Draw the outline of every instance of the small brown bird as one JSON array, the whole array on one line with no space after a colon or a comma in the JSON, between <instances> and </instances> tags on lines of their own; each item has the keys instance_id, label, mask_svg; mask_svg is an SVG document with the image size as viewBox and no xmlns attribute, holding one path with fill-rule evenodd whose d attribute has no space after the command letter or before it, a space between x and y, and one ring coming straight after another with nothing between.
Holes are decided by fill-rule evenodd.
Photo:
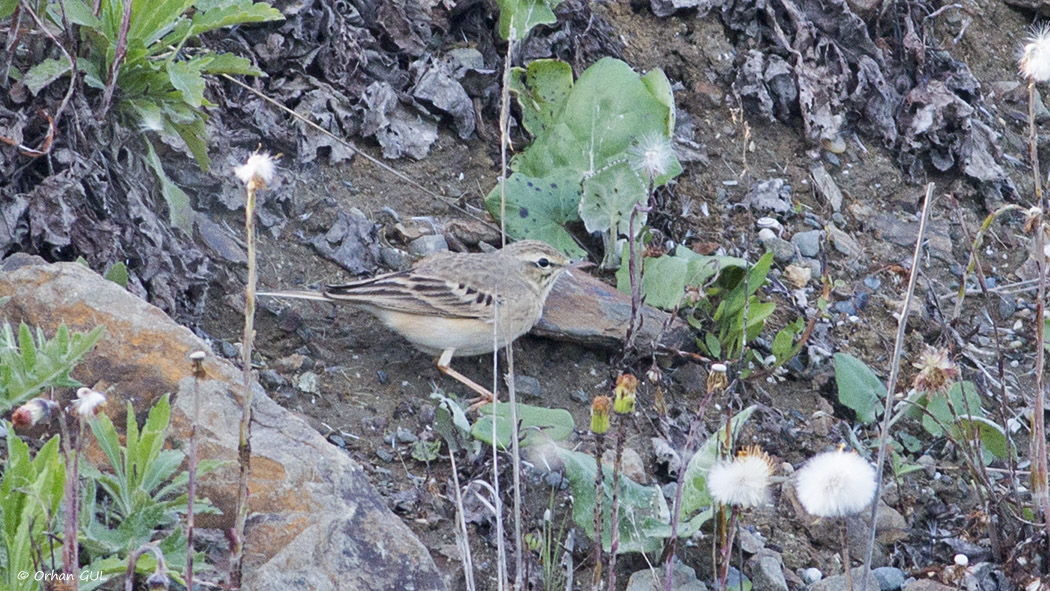
<instances>
[{"instance_id":1,"label":"small brown bird","mask_svg":"<svg viewBox=\"0 0 1050 591\"><path fill-rule=\"evenodd\" d=\"M526 240L508 245L501 250L488 253L438 253L424 258L409 270L384 274L371 278L339 285L330 285L321 291L259 292L258 296L307 299L349 305L367 311L423 352L438 356L436 363L440 371L456 379L479 394L482 402L494 399L491 392L450 367L452 357L486 354L505 346L529 331L541 317L545 302L557 278L571 266L569 259L556 249L540 241Z\"/></svg>"}]
</instances>

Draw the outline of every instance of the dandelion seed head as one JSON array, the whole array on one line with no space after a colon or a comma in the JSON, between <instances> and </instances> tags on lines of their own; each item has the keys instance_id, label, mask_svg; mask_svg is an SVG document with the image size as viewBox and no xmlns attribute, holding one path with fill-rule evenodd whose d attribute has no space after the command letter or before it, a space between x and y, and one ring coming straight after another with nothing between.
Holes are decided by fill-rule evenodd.
<instances>
[{"instance_id":1,"label":"dandelion seed head","mask_svg":"<svg viewBox=\"0 0 1050 591\"><path fill-rule=\"evenodd\" d=\"M628 161L633 169L642 174L645 178L652 179L662 176L669 170L674 160L674 152L670 142L667 138L659 134L650 133L644 136L630 147L628 154Z\"/></svg>"},{"instance_id":2,"label":"dandelion seed head","mask_svg":"<svg viewBox=\"0 0 1050 591\"><path fill-rule=\"evenodd\" d=\"M265 187L271 183L274 177L275 171L275 158L267 152L255 152L248 159L245 164L235 168L235 174L246 186L254 182L257 188Z\"/></svg>"},{"instance_id":3,"label":"dandelion seed head","mask_svg":"<svg viewBox=\"0 0 1050 591\"><path fill-rule=\"evenodd\" d=\"M798 472L796 478L796 489L799 500L808 513L819 517L841 517L855 514L868 506L874 497L876 485L874 468L865 460L855 453L841 450L819 454L810 459Z\"/></svg>"},{"instance_id":4,"label":"dandelion seed head","mask_svg":"<svg viewBox=\"0 0 1050 591\"><path fill-rule=\"evenodd\" d=\"M756 447L745 448L733 461L718 463L710 469L707 479L708 490L714 500L721 504L745 507L752 507L764 504L768 497L768 490L772 467L769 456Z\"/></svg>"},{"instance_id":5,"label":"dandelion seed head","mask_svg":"<svg viewBox=\"0 0 1050 591\"><path fill-rule=\"evenodd\" d=\"M106 401L106 397L102 394L87 387L82 387L77 392L77 400L74 400L70 407L70 411L83 420L94 418Z\"/></svg>"},{"instance_id":6,"label":"dandelion seed head","mask_svg":"<svg viewBox=\"0 0 1050 591\"><path fill-rule=\"evenodd\" d=\"M920 370L913 380L913 386L918 390L925 392L938 392L944 390L959 374L958 368L949 357L947 349L931 347L927 347L920 355L919 361L912 365Z\"/></svg>"},{"instance_id":7,"label":"dandelion seed head","mask_svg":"<svg viewBox=\"0 0 1050 591\"><path fill-rule=\"evenodd\" d=\"M1019 60L1020 71L1023 76L1034 82L1045 82L1050 80L1050 25L1046 24L1033 29L1022 50L1022 54Z\"/></svg>"}]
</instances>

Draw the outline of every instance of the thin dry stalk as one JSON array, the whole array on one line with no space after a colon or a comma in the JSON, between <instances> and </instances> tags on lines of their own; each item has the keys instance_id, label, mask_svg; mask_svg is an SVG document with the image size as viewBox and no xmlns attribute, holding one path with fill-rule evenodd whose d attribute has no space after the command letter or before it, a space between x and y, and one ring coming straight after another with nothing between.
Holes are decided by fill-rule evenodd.
<instances>
[{"instance_id":1,"label":"thin dry stalk","mask_svg":"<svg viewBox=\"0 0 1050 591\"><path fill-rule=\"evenodd\" d=\"M870 568L875 540L875 525L882 485L882 478L885 466L887 445L896 386L898 380L905 333L909 313L913 299L919 264L929 211L931 206L934 187L934 183L929 183L926 187L909 277L905 297L901 309L895 341L890 375L887 382L885 404L880 434L875 477L876 486L871 511L863 575L859 591L866 591L868 578L867 573ZM848 589L852 591L852 585Z\"/></svg>"},{"instance_id":2,"label":"thin dry stalk","mask_svg":"<svg viewBox=\"0 0 1050 591\"><path fill-rule=\"evenodd\" d=\"M79 460L83 430L83 420L78 420L78 436L74 446L70 439L66 413L59 413L60 434L67 467L68 467L63 493L66 500L65 507L65 520L63 536L63 573L67 575L71 585L72 591L76 591L78 587L78 579L77 572L79 568L78 527L79 476Z\"/></svg>"},{"instance_id":3,"label":"thin dry stalk","mask_svg":"<svg viewBox=\"0 0 1050 591\"><path fill-rule=\"evenodd\" d=\"M456 511L456 541L460 551L464 572L464 579L466 591L476 591L473 562L469 542L469 535L465 518L465 512L455 456L455 452L450 450L449 454L455 491Z\"/></svg>"},{"instance_id":4,"label":"thin dry stalk","mask_svg":"<svg viewBox=\"0 0 1050 591\"><path fill-rule=\"evenodd\" d=\"M671 522L671 534L668 542L668 546L664 553L666 557L665 591L671 591L673 583L673 565L675 556L678 528L680 517L682 494L686 468L692 456L693 447L699 428L703 423L703 417L715 391L714 389L709 389L702 400L692 421L682 457L682 463L678 473L675 498Z\"/></svg>"},{"instance_id":5,"label":"thin dry stalk","mask_svg":"<svg viewBox=\"0 0 1050 591\"><path fill-rule=\"evenodd\" d=\"M206 376L203 367L203 360L206 354L202 351L198 351L191 354L191 361L193 365L193 411L189 437L188 463L187 520L187 556L185 576L186 588L191 591L194 589L193 582L194 553L193 548L195 529L195 499L197 483L198 454L197 449L197 428L199 421L200 380Z\"/></svg>"},{"instance_id":6,"label":"thin dry stalk","mask_svg":"<svg viewBox=\"0 0 1050 591\"><path fill-rule=\"evenodd\" d=\"M250 430L252 411L252 381L251 360L254 337L255 292L257 283L254 209L255 211L256 185L250 181L247 185L247 197L245 207L245 221L248 276L245 292L244 330L242 340L242 415L239 428L238 460L240 469L238 482L237 505L233 535L233 550L231 560L231 584L236 588L240 588L243 571L244 532L248 513L248 481L250 474L251 444L250 439Z\"/></svg>"},{"instance_id":7,"label":"thin dry stalk","mask_svg":"<svg viewBox=\"0 0 1050 591\"><path fill-rule=\"evenodd\" d=\"M521 465L514 365L512 344L507 344L506 349L508 368L508 400L510 404L511 436L511 448L513 475L513 506L515 578L514 589L519 590L524 588L524 568L522 520L521 482L520 477ZM506 218L506 188L509 141L510 95L510 82L511 62L516 46L516 37L512 29L503 63L500 115L500 145L501 163L499 183L500 189L500 224L501 246L506 246L505 216Z\"/></svg>"},{"instance_id":8,"label":"thin dry stalk","mask_svg":"<svg viewBox=\"0 0 1050 591\"><path fill-rule=\"evenodd\" d=\"M1038 137L1035 120L1036 88L1032 79L1029 83L1029 152L1032 168L1036 201L1039 212L1034 224L1035 232L1034 255L1037 263L1038 283L1036 302L1036 329L1035 394L1031 453L1033 461L1031 480L1033 499L1037 509L1042 514L1048 554L1050 556L1050 492L1048 492L1048 465L1044 408L1045 389L1044 384L1045 358L1045 342L1044 338L1045 320L1046 274L1045 236L1043 224L1047 206L1043 198L1041 184L1041 175L1038 157Z\"/></svg>"},{"instance_id":9,"label":"thin dry stalk","mask_svg":"<svg viewBox=\"0 0 1050 591\"><path fill-rule=\"evenodd\" d=\"M723 533L724 543L721 549L720 558L721 566L718 589L720 591L726 591L731 557L731 549L734 541L740 508L737 506L732 506L730 514L730 518Z\"/></svg>"}]
</instances>

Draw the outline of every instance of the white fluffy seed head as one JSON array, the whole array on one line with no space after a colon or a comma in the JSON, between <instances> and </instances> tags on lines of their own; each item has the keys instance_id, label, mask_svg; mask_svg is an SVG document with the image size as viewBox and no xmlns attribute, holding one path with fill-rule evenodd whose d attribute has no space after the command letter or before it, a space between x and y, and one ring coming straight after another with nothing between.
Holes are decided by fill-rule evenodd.
<instances>
[{"instance_id":1,"label":"white fluffy seed head","mask_svg":"<svg viewBox=\"0 0 1050 591\"><path fill-rule=\"evenodd\" d=\"M102 394L87 387L81 387L77 392L77 400L73 401L70 407L70 411L81 419L85 420L93 418L99 411L106 401L106 397Z\"/></svg>"},{"instance_id":2,"label":"white fluffy seed head","mask_svg":"<svg viewBox=\"0 0 1050 591\"><path fill-rule=\"evenodd\" d=\"M674 152L670 142L667 138L659 134L650 133L645 135L628 150L628 163L645 178L652 179L663 176L671 167L674 160Z\"/></svg>"},{"instance_id":3,"label":"white fluffy seed head","mask_svg":"<svg viewBox=\"0 0 1050 591\"><path fill-rule=\"evenodd\" d=\"M1023 48L1019 63L1021 74L1030 80L1036 82L1045 82L1050 80L1050 25L1044 25L1034 28L1032 34L1026 39L1027 43Z\"/></svg>"},{"instance_id":4,"label":"white fluffy seed head","mask_svg":"<svg viewBox=\"0 0 1050 591\"><path fill-rule=\"evenodd\" d=\"M796 488L799 500L808 513L819 517L841 517L855 514L868 506L874 497L876 485L874 468L865 460L855 453L840 451L821 453L810 459L798 472L796 478Z\"/></svg>"},{"instance_id":5,"label":"white fluffy seed head","mask_svg":"<svg viewBox=\"0 0 1050 591\"><path fill-rule=\"evenodd\" d=\"M708 490L714 500L723 505L732 505L744 507L752 507L764 504L768 497L768 489L772 469L768 455L755 448L750 448L731 461L717 463L710 469L707 479Z\"/></svg>"},{"instance_id":6,"label":"white fluffy seed head","mask_svg":"<svg viewBox=\"0 0 1050 591\"><path fill-rule=\"evenodd\" d=\"M255 152L248 159L245 164L235 168L235 174L241 181L247 185L254 183L257 188L265 187L271 183L274 177L275 171L275 158L271 156L268 152Z\"/></svg>"}]
</instances>

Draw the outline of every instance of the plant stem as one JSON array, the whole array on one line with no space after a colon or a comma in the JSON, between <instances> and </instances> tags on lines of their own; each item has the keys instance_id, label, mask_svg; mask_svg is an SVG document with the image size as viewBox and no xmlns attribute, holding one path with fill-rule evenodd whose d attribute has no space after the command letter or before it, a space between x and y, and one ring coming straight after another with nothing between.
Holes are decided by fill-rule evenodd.
<instances>
[{"instance_id":1,"label":"plant stem","mask_svg":"<svg viewBox=\"0 0 1050 591\"><path fill-rule=\"evenodd\" d=\"M735 505L731 508L729 521L723 534L724 543L721 549L720 556L720 573L718 591L726 591L727 587L728 574L731 557L730 555L735 536L738 516L740 509Z\"/></svg>"},{"instance_id":2,"label":"plant stem","mask_svg":"<svg viewBox=\"0 0 1050 591\"><path fill-rule=\"evenodd\" d=\"M67 471L64 487L65 505L65 519L63 537L63 573L69 576L72 591L76 591L78 587L79 556L78 551L78 531L79 459L83 429L83 420L78 420L78 436L75 443L71 442L66 413L60 413L59 421L63 449L66 461Z\"/></svg>"},{"instance_id":3,"label":"plant stem","mask_svg":"<svg viewBox=\"0 0 1050 591\"><path fill-rule=\"evenodd\" d=\"M1031 477L1033 499L1037 512L1041 513L1048 546L1048 557L1050 557L1050 492L1048 492L1048 465L1044 408L1044 400L1045 342L1044 337L1045 321L1046 269L1044 222L1046 210L1041 187L1041 174L1038 157L1038 137L1035 121L1035 110L1036 92L1034 80L1029 82L1029 153L1032 166L1036 204L1039 209L1039 219L1035 222L1034 255L1037 264L1038 282L1036 302L1036 343L1037 351L1035 365L1035 395L1032 425L1033 425L1031 453L1033 462Z\"/></svg>"},{"instance_id":4,"label":"plant stem","mask_svg":"<svg viewBox=\"0 0 1050 591\"><path fill-rule=\"evenodd\" d=\"M616 565L620 539L619 528L619 517L620 505L619 492L623 450L626 433L627 416L617 413L617 427L614 462L612 481L612 508L610 538L611 542L608 571L608 581L607 590L616 591Z\"/></svg>"},{"instance_id":5,"label":"plant stem","mask_svg":"<svg viewBox=\"0 0 1050 591\"><path fill-rule=\"evenodd\" d=\"M251 358L254 336L254 322L256 279L256 259L254 214L256 187L253 180L247 183L246 215L245 220L248 276L245 292L245 308L244 331L242 342L242 363L243 367L242 382L242 415L239 428L238 460L240 468L238 484L237 507L233 536L233 555L231 559L231 584L236 588L240 588L243 571L244 532L248 513L248 484L251 457L250 428L252 412L252 381Z\"/></svg>"},{"instance_id":6,"label":"plant stem","mask_svg":"<svg viewBox=\"0 0 1050 591\"><path fill-rule=\"evenodd\" d=\"M111 65L104 91L103 98L99 111L98 120L103 121L108 113L117 81L120 68L126 56L127 50L127 39L134 2L130 0L125 0L123 13L118 33L113 61Z\"/></svg>"},{"instance_id":7,"label":"plant stem","mask_svg":"<svg viewBox=\"0 0 1050 591\"><path fill-rule=\"evenodd\" d=\"M918 273L917 269L922 251L925 230L934 189L934 183L929 183L926 187L909 277L906 291L900 314L893 353L890 375L887 382L883 420L880 431L875 479L876 487L871 510L865 560L863 564L866 574L870 568L875 540L875 527L886 457L886 450L891 424L891 417L896 386L898 380L905 333ZM860 591L866 591L868 578L865 574L861 583ZM853 591L851 586L848 591Z\"/></svg>"},{"instance_id":8,"label":"plant stem","mask_svg":"<svg viewBox=\"0 0 1050 591\"><path fill-rule=\"evenodd\" d=\"M602 458L604 454L604 435L595 433L595 457L597 466L595 484L594 527L595 561L592 586L593 591L600 591L602 576L602 557L603 507L604 491L603 482L604 478L603 473Z\"/></svg>"},{"instance_id":9,"label":"plant stem","mask_svg":"<svg viewBox=\"0 0 1050 591\"><path fill-rule=\"evenodd\" d=\"M854 586L852 578L851 565L851 561L849 549L849 542L846 521L846 517L839 517L842 540L842 549L847 591L854 591ZM866 583L867 577L868 579L866 566L863 571L863 579ZM862 583L862 590L865 585L865 583ZM877 506L877 498L875 503Z\"/></svg>"},{"instance_id":10,"label":"plant stem","mask_svg":"<svg viewBox=\"0 0 1050 591\"><path fill-rule=\"evenodd\" d=\"M709 389L702 400L691 423L690 429L682 456L682 463L677 477L675 501L672 512L671 529L671 534L665 554L666 558L665 591L671 591L673 582L673 565L676 547L678 526L681 509L681 503L685 472L691 458L691 452L699 427L702 423L703 416L715 390Z\"/></svg>"},{"instance_id":11,"label":"plant stem","mask_svg":"<svg viewBox=\"0 0 1050 591\"><path fill-rule=\"evenodd\" d=\"M201 360L194 358L193 407L193 412L189 438L188 463L187 520L187 556L185 578L187 591L193 591L193 566L194 556L193 545L195 529L195 522L194 505L196 492L198 459L197 448L197 428L199 421L200 380L205 376Z\"/></svg>"}]
</instances>

